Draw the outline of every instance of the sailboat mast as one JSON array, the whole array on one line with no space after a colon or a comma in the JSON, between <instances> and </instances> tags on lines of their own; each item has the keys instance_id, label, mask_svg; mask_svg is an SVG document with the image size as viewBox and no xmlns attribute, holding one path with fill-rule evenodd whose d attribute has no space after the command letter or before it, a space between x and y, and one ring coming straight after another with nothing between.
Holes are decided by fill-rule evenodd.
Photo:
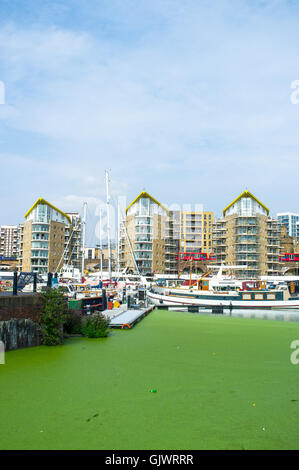
<instances>
[{"instance_id":1,"label":"sailboat mast","mask_svg":"<svg viewBox=\"0 0 299 470\"><path fill-rule=\"evenodd\" d=\"M119 276L120 268L120 231L120 205L118 201L117 221L117 268L118 274Z\"/></svg>"},{"instance_id":2,"label":"sailboat mast","mask_svg":"<svg viewBox=\"0 0 299 470\"><path fill-rule=\"evenodd\" d=\"M106 178L106 195L107 215L107 231L108 251L108 266L109 276L109 280L111 280L111 255L110 236L110 203L109 184L109 175L108 170L105 170Z\"/></svg>"},{"instance_id":3,"label":"sailboat mast","mask_svg":"<svg viewBox=\"0 0 299 470\"><path fill-rule=\"evenodd\" d=\"M100 218L99 227L100 249L100 266L101 278L101 282L103 279L103 259L102 242L102 210L100 207Z\"/></svg>"},{"instance_id":4,"label":"sailboat mast","mask_svg":"<svg viewBox=\"0 0 299 470\"><path fill-rule=\"evenodd\" d=\"M85 246L86 228L86 212L87 204L88 203L84 202L83 209L82 232L82 258L81 275L83 278L84 274L84 270L85 252Z\"/></svg>"}]
</instances>

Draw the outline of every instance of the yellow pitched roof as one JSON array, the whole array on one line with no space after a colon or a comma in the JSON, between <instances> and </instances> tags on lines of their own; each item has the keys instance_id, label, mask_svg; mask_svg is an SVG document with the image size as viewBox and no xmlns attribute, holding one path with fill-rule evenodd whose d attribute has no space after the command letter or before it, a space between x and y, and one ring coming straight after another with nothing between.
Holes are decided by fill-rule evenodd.
<instances>
[{"instance_id":1,"label":"yellow pitched roof","mask_svg":"<svg viewBox=\"0 0 299 470\"><path fill-rule=\"evenodd\" d=\"M128 210L133 204L134 204L141 198L148 198L150 199L157 204L167 212L168 215L170 211L160 203L148 193L146 191L142 191L131 203L126 209L126 214Z\"/></svg>"},{"instance_id":2,"label":"yellow pitched roof","mask_svg":"<svg viewBox=\"0 0 299 470\"><path fill-rule=\"evenodd\" d=\"M226 211L234 204L240 199L243 197L250 197L254 200L266 210L268 216L269 212L269 209L262 203L252 194L248 191L246 190L230 203L223 211L223 215L225 216Z\"/></svg>"},{"instance_id":3,"label":"yellow pitched roof","mask_svg":"<svg viewBox=\"0 0 299 470\"><path fill-rule=\"evenodd\" d=\"M65 217L66 217L70 224L72 223L71 218L63 212L54 206L44 199L43 198L39 198L30 209L26 212L25 217L26 219L28 216L37 205L41 204L45 204L49 206L53 209L61 214Z\"/></svg>"}]
</instances>

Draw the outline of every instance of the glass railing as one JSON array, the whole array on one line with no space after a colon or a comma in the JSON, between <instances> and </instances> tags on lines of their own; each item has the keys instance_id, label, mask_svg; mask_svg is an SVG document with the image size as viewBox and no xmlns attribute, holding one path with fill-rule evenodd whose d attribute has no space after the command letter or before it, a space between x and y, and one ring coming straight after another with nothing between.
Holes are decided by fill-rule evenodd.
<instances>
[{"instance_id":1,"label":"glass railing","mask_svg":"<svg viewBox=\"0 0 299 470\"><path fill-rule=\"evenodd\" d=\"M150 255L145 254L147 253L141 254L136 253L135 256L136 260L140 260L145 259L152 260L152 256Z\"/></svg>"}]
</instances>

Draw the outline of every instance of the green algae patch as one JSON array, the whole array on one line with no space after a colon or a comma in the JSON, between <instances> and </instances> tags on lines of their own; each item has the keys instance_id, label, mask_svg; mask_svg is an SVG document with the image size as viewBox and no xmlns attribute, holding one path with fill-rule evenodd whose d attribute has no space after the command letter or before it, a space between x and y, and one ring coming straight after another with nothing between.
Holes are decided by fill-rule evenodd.
<instances>
[{"instance_id":1,"label":"green algae patch","mask_svg":"<svg viewBox=\"0 0 299 470\"><path fill-rule=\"evenodd\" d=\"M6 353L6 365L0 365L1 402L0 407L0 449L298 449L299 391L299 367L290 363L290 343L299 337L299 323L201 315L155 310L130 330L115 330L111 336L97 339L71 338L62 346L30 348Z\"/></svg>"}]
</instances>

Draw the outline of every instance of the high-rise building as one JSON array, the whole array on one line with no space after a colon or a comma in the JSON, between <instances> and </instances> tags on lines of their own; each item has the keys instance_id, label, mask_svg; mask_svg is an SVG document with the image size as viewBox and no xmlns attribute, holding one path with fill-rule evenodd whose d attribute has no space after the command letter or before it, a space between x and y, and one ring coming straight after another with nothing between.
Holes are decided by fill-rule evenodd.
<instances>
[{"instance_id":1,"label":"high-rise building","mask_svg":"<svg viewBox=\"0 0 299 470\"><path fill-rule=\"evenodd\" d=\"M71 217L42 198L39 198L25 215L25 222L20 225L19 258L19 270L26 272L37 272L43 274L50 272L59 272L64 265L71 265L73 255L77 246L77 242L80 237L75 227L74 221ZM78 262L76 257L75 262Z\"/></svg>"},{"instance_id":2,"label":"high-rise building","mask_svg":"<svg viewBox=\"0 0 299 470\"><path fill-rule=\"evenodd\" d=\"M126 209L126 219L122 223L120 229L120 268L134 272L136 271L135 262L141 274L164 273L166 268L166 235L167 233L167 245L168 253L171 253L172 247L170 243L171 228L170 217L170 212L147 192L143 191L137 197ZM168 229L166 233L167 225Z\"/></svg>"},{"instance_id":3,"label":"high-rise building","mask_svg":"<svg viewBox=\"0 0 299 470\"><path fill-rule=\"evenodd\" d=\"M278 213L277 215L277 219L281 225L285 226L287 229L287 234L292 237L298 237L298 228L297 223L299 223L299 214L290 212L284 212L282 213Z\"/></svg>"},{"instance_id":4,"label":"high-rise building","mask_svg":"<svg viewBox=\"0 0 299 470\"><path fill-rule=\"evenodd\" d=\"M5 257L17 257L18 247L18 227L14 225L3 225L2 227L1 225L0 240L0 256Z\"/></svg>"},{"instance_id":5,"label":"high-rise building","mask_svg":"<svg viewBox=\"0 0 299 470\"><path fill-rule=\"evenodd\" d=\"M141 274L154 273L177 274L180 266L180 258L179 253L199 253L203 252L209 254L213 251L213 212L169 210L146 192L142 192L128 207L126 211L126 219L120 224L120 263L121 269L127 268L132 271L136 271L135 261Z\"/></svg>"},{"instance_id":6,"label":"high-rise building","mask_svg":"<svg viewBox=\"0 0 299 470\"><path fill-rule=\"evenodd\" d=\"M280 253L281 239L281 230L279 222L269 216L269 209L248 191L245 191L228 205L223 211L223 217L217 220L214 225L214 251L217 256L218 263L223 263L227 265L244 265L244 269L234 271L235 275L242 278L256 278L262 275L280 275L281 265L278 258Z\"/></svg>"},{"instance_id":7,"label":"high-rise building","mask_svg":"<svg viewBox=\"0 0 299 470\"><path fill-rule=\"evenodd\" d=\"M195 211L180 211L180 251L184 253L205 253L209 256L213 249L213 228L214 216L213 212Z\"/></svg>"}]
</instances>

